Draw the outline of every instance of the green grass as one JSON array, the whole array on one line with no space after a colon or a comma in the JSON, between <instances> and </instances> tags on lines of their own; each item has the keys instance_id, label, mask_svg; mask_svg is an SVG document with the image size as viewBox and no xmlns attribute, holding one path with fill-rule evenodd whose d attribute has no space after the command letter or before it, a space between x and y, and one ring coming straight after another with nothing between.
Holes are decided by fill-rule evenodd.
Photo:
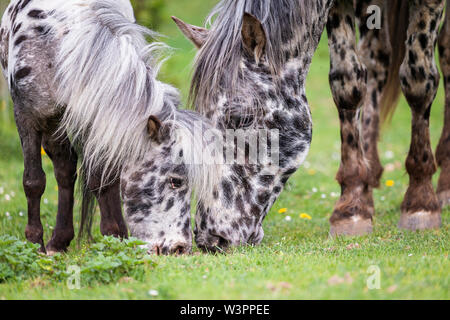
<instances>
[{"instance_id":1,"label":"green grass","mask_svg":"<svg viewBox=\"0 0 450 320\"><path fill-rule=\"evenodd\" d=\"M127 272L121 279L110 284L102 282L92 283L77 290L69 290L65 282L47 273L33 279L8 281L0 284L0 299L126 299L130 298L151 299L429 299L449 299L449 208L443 211L443 227L439 230L420 232L399 231L396 227L400 213L400 205L408 183L403 163L409 148L411 116L407 104L402 100L391 125L384 130L379 149L383 165L393 168L383 175L383 187L375 192L376 215L373 235L357 238L331 239L328 235L330 216L340 188L334 178L339 165L340 142L338 117L328 85L329 61L325 37L315 56L307 84L307 93L312 109L314 124L313 144L305 166L289 181L288 186L270 212L264 224L265 238L260 246L233 249L226 254L214 255L204 254L195 249L193 255L178 257L153 257L140 276L132 280ZM0 104L0 205L0 235L8 234L23 239L26 222L26 201L21 184L23 165L19 139L13 122L11 106L2 109ZM201 24L214 1L197 0L193 1L167 1L164 20L160 32L168 36L167 42L176 49L162 70L160 78L179 87L186 99L190 78L189 74L195 49L176 29L169 17L174 14L190 23ZM46 240L50 238L57 208L57 191L50 160L44 156L44 165L47 176L47 187L42 204L42 217ZM436 100L431 117L431 135L434 148L442 130L444 97L442 88ZM85 264L86 247L80 248L73 242L68 253L58 258L58 266ZM380 290L367 289L368 268L374 264L381 270ZM395 180L395 185L390 188L384 186L385 180ZM97 220L94 227L96 240L100 239ZM300 219L300 213L308 213L313 219ZM288 208L285 214L277 213L280 208ZM158 296L150 295L149 290L157 290ZM285 219L289 214L291 221Z\"/></svg>"}]
</instances>

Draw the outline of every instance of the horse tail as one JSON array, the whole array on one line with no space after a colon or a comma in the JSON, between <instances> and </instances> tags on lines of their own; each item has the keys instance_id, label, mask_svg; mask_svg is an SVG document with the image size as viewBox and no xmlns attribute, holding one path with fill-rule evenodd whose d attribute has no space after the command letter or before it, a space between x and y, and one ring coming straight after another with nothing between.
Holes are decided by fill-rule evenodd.
<instances>
[{"instance_id":1,"label":"horse tail","mask_svg":"<svg viewBox=\"0 0 450 320\"><path fill-rule=\"evenodd\" d=\"M57 64L55 82L57 86L57 101L66 108L60 130L67 130L72 139L83 141L83 165L87 178L94 174L100 177L103 186L117 177L124 163L139 160L150 147L150 140L146 132L149 115L160 113L163 108L164 88L156 78L161 61L156 53L167 46L157 42L150 44L146 41L146 36L155 37L156 33L135 23L131 3L127 0L92 0L85 6L69 0L61 12L70 12L70 16L77 19L65 28L56 58Z\"/></svg>"},{"instance_id":2,"label":"horse tail","mask_svg":"<svg viewBox=\"0 0 450 320\"><path fill-rule=\"evenodd\" d=\"M383 122L388 122L392 117L396 109L401 91L399 72L405 56L406 48L406 44L407 30L409 22L409 6L408 1L400 0L390 0L386 2L385 11L387 15L387 22L389 33L389 39L392 50L391 55L391 59L389 69L389 73L386 85L380 101L381 118Z\"/></svg>"}]
</instances>

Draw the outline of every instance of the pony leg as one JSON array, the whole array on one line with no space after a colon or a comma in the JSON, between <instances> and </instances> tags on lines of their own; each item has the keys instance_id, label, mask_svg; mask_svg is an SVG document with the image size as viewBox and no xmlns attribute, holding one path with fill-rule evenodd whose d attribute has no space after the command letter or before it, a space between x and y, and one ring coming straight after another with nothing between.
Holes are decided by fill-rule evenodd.
<instances>
[{"instance_id":1,"label":"pony leg","mask_svg":"<svg viewBox=\"0 0 450 320\"><path fill-rule=\"evenodd\" d=\"M412 230L438 228L441 224L441 208L432 184L432 177L436 170L436 166L430 141L429 128L429 120L431 107L437 93L440 76L435 62L434 51L438 33L439 23L444 7L444 0L415 0L410 2L410 15L406 46L406 55L400 70L401 87L412 112L412 134L410 150L406 162L406 168L410 178L409 186L401 207L402 212L399 224L399 228Z\"/></svg>"},{"instance_id":2,"label":"pony leg","mask_svg":"<svg viewBox=\"0 0 450 320\"><path fill-rule=\"evenodd\" d=\"M360 33L360 40L358 46L359 57L367 69L368 74L367 91L363 104L362 119L362 126L363 146L366 159L367 157L369 168L369 184L371 188L378 188L380 185L380 180L384 170L380 161L378 150L380 115L380 106L382 95L387 83L389 71L391 51L386 27L379 29L371 29L367 28L369 16L367 12L368 5L376 5L382 9L384 5L384 0L378 0L374 1L358 1L356 15Z\"/></svg>"},{"instance_id":3,"label":"pony leg","mask_svg":"<svg viewBox=\"0 0 450 320\"><path fill-rule=\"evenodd\" d=\"M117 181L100 188L100 179L92 176L89 182L89 187L96 197L99 204L101 217L100 228L102 235L107 236L113 236L123 238L128 238L128 230L122 214L120 194L120 180Z\"/></svg>"},{"instance_id":4,"label":"pony leg","mask_svg":"<svg viewBox=\"0 0 450 320\"><path fill-rule=\"evenodd\" d=\"M61 139L56 139L51 135L44 135L43 143L43 147L53 163L55 176L58 186L58 211L56 221L56 225L51 239L47 245L46 250L48 255L65 251L74 237L73 215L74 197L74 187L77 176L77 155L66 136Z\"/></svg>"},{"instance_id":5,"label":"pony leg","mask_svg":"<svg viewBox=\"0 0 450 320\"><path fill-rule=\"evenodd\" d=\"M443 206L450 204L450 4L448 0L446 20L439 37L439 48L441 69L444 76L445 92L445 116L444 127L440 141L436 152L436 156L438 164L441 168L441 173L438 184L437 192L438 198Z\"/></svg>"},{"instance_id":6,"label":"pony leg","mask_svg":"<svg viewBox=\"0 0 450 320\"><path fill-rule=\"evenodd\" d=\"M364 65L360 60L356 52L355 17L352 0L342 0L336 2L335 7L331 9L327 25L331 63L329 79L334 100L337 106L340 120L341 142L341 165L337 175L337 179L341 186L341 196L330 219L331 225L330 234L335 235L360 235L372 232L373 199L370 192L368 168L365 161L360 140L360 133L358 128L360 109L366 95L367 71Z\"/></svg>"},{"instance_id":7,"label":"pony leg","mask_svg":"<svg viewBox=\"0 0 450 320\"><path fill-rule=\"evenodd\" d=\"M26 239L31 242L41 245L40 251L45 252L43 237L43 228L40 217L40 204L41 198L45 190L46 182L45 174L42 168L41 149L42 133L35 129L35 125L23 117L19 111L19 107L15 104L15 116L22 147L24 159L23 185L25 194L27 199L28 217L28 221L25 232Z\"/></svg>"}]
</instances>

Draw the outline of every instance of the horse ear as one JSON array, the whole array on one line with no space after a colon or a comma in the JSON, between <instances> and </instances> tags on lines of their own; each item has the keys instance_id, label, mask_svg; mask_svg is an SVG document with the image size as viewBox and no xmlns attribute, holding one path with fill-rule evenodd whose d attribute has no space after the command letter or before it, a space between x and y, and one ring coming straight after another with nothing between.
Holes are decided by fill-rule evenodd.
<instances>
[{"instance_id":1,"label":"horse ear","mask_svg":"<svg viewBox=\"0 0 450 320\"><path fill-rule=\"evenodd\" d=\"M172 18L184 35L199 49L204 45L209 34L209 30L204 28L195 26L188 24L174 16L172 16Z\"/></svg>"},{"instance_id":2,"label":"horse ear","mask_svg":"<svg viewBox=\"0 0 450 320\"><path fill-rule=\"evenodd\" d=\"M153 116L153 115L149 117L147 126L147 130L149 135L151 139L158 143L160 143L162 139L161 134L161 130L162 124L160 120L155 116Z\"/></svg>"},{"instance_id":3,"label":"horse ear","mask_svg":"<svg viewBox=\"0 0 450 320\"><path fill-rule=\"evenodd\" d=\"M266 44L267 40L265 31L261 22L257 18L252 15L248 13L244 13L242 31L241 30L244 48L249 54L254 55L256 63L258 63L265 52Z\"/></svg>"}]
</instances>

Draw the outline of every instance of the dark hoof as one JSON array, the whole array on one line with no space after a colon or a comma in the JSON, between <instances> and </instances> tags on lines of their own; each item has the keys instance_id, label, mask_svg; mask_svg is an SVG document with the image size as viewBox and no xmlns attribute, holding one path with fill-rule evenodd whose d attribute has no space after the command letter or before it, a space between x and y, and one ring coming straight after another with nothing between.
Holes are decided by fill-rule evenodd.
<instances>
[{"instance_id":1,"label":"dark hoof","mask_svg":"<svg viewBox=\"0 0 450 320\"><path fill-rule=\"evenodd\" d=\"M372 233L373 228L372 225L372 220L364 218L358 216L354 216L349 218L345 218L331 223L330 233L332 237L341 236L361 236L366 235Z\"/></svg>"},{"instance_id":2,"label":"dark hoof","mask_svg":"<svg viewBox=\"0 0 450 320\"><path fill-rule=\"evenodd\" d=\"M70 244L74 237L74 232L73 228L68 228L66 229L55 229L51 239L47 244L46 249L48 257L49 256L51 256L57 253L61 253L66 252Z\"/></svg>"},{"instance_id":3,"label":"dark hoof","mask_svg":"<svg viewBox=\"0 0 450 320\"><path fill-rule=\"evenodd\" d=\"M46 253L48 256L52 256L58 253L65 253L70 244L70 241L60 244L62 243L58 243L55 241L51 241L47 244L46 249Z\"/></svg>"},{"instance_id":4,"label":"dark hoof","mask_svg":"<svg viewBox=\"0 0 450 320\"><path fill-rule=\"evenodd\" d=\"M413 231L417 230L438 229L442 225L441 216L441 211L434 212L426 211L419 211L412 213L410 212L402 213L398 227L401 229L411 230Z\"/></svg>"},{"instance_id":5,"label":"dark hoof","mask_svg":"<svg viewBox=\"0 0 450 320\"><path fill-rule=\"evenodd\" d=\"M66 252L66 250L62 250L58 251L59 250L52 249L48 247L46 249L46 255L49 256L53 256L58 253L62 253Z\"/></svg>"}]
</instances>

